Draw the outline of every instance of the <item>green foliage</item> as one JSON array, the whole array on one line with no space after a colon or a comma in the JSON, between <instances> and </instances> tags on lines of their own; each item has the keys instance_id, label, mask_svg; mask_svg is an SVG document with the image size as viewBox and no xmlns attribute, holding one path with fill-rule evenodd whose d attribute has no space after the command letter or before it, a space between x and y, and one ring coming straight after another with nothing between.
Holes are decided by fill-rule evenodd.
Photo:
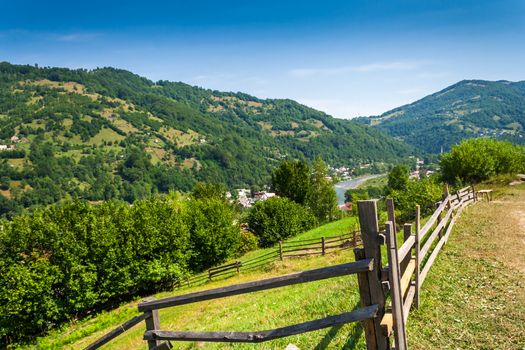
<instances>
[{"instance_id":1,"label":"green foliage","mask_svg":"<svg viewBox=\"0 0 525 350\"><path fill-rule=\"evenodd\" d=\"M372 198L377 199L383 196L385 191L384 187L374 186L364 188L348 189L345 193L345 202L350 202L354 203L355 198L364 199ZM353 196L356 195L356 197Z\"/></svg>"},{"instance_id":2,"label":"green foliage","mask_svg":"<svg viewBox=\"0 0 525 350\"><path fill-rule=\"evenodd\" d=\"M453 183L457 182L468 183L483 181L497 175L512 174L525 171L525 148L520 146L516 146L506 142L480 138L476 139L466 140L453 147L451 151L443 156L440 162L441 168L442 176L445 181Z\"/></svg>"},{"instance_id":3,"label":"green foliage","mask_svg":"<svg viewBox=\"0 0 525 350\"><path fill-rule=\"evenodd\" d=\"M361 192L354 192L351 194L351 198L350 200L352 203L353 204L352 209L352 213L355 215L359 214L358 213L358 205L357 205L359 200L368 200L370 197L368 191L364 190Z\"/></svg>"},{"instance_id":4,"label":"green foliage","mask_svg":"<svg viewBox=\"0 0 525 350\"><path fill-rule=\"evenodd\" d=\"M125 203L112 201L97 205L79 201L69 202L35 211L32 215L26 214L0 223L0 269L0 348L6 339L16 342L26 340L74 317L139 296L170 288L185 275L222 262L236 254L241 241L240 231L235 222L234 211L227 202L218 199L188 200L173 195L155 197L135 202L132 206Z\"/></svg>"},{"instance_id":5,"label":"green foliage","mask_svg":"<svg viewBox=\"0 0 525 350\"><path fill-rule=\"evenodd\" d=\"M239 247L237 254L237 256L241 256L248 252L249 252L258 248L259 244L259 240L256 235L249 231L245 230L244 230L242 231L241 232L241 239Z\"/></svg>"},{"instance_id":6,"label":"green foliage","mask_svg":"<svg viewBox=\"0 0 525 350\"><path fill-rule=\"evenodd\" d=\"M206 198L204 199L194 199L189 201L185 219L190 230L192 249L192 255L190 261L191 268L195 271L201 271L224 261L229 257L234 255L238 250L241 241L240 228L238 224L234 224L235 213L231 205L224 200L215 198Z\"/></svg>"},{"instance_id":7,"label":"green foliage","mask_svg":"<svg viewBox=\"0 0 525 350\"><path fill-rule=\"evenodd\" d=\"M412 180L408 181L405 190L392 190L389 195L389 197L393 198L396 211L398 211L397 219L401 222L405 222L412 221L415 217L415 211L416 205L420 205L421 209L421 214L424 216L430 215L435 209L434 204L441 199L443 186L434 178L426 178L419 180Z\"/></svg>"},{"instance_id":8,"label":"green foliage","mask_svg":"<svg viewBox=\"0 0 525 350\"><path fill-rule=\"evenodd\" d=\"M226 200L226 190L223 184L213 183L198 182L194 187L192 191L191 196L196 199L221 199Z\"/></svg>"},{"instance_id":9,"label":"green foliage","mask_svg":"<svg viewBox=\"0 0 525 350\"><path fill-rule=\"evenodd\" d=\"M248 224L252 232L257 236L262 247L268 247L283 239L294 236L315 226L316 222L315 217L310 210L284 197L274 197L262 202L257 202L248 215Z\"/></svg>"},{"instance_id":10,"label":"green foliage","mask_svg":"<svg viewBox=\"0 0 525 350\"><path fill-rule=\"evenodd\" d=\"M410 169L407 164L399 164L394 166L388 174L388 184L387 186L390 191L393 190L401 191L407 188L407 185L409 181Z\"/></svg>"},{"instance_id":11,"label":"green foliage","mask_svg":"<svg viewBox=\"0 0 525 350\"><path fill-rule=\"evenodd\" d=\"M331 180L328 179L328 170L326 165L321 158L316 158L312 168L311 180L310 190L307 197L307 205L320 222L328 222L334 220L339 213L337 206L337 198L335 190Z\"/></svg>"},{"instance_id":12,"label":"green foliage","mask_svg":"<svg viewBox=\"0 0 525 350\"><path fill-rule=\"evenodd\" d=\"M156 83L122 70L105 68L88 71L13 65L0 62L0 144L10 144L10 138L16 134L20 138L16 152L0 152L0 157L23 157L8 173L11 180L26 179L30 187L0 204L5 204L0 210L10 216L17 212L11 208L31 207L53 203L69 196L93 200L122 199L130 202L169 190L190 191L197 181L224 183L229 189L264 185L268 183L274 166L283 159L305 159L311 161L319 154L332 165L354 166L365 161L395 161L411 152L409 147L377 131L348 120L339 120L290 100L263 100L241 93L233 94L193 87L186 84L161 81ZM51 190L45 189L49 181L55 185ZM302 195L298 202L304 202L306 193Z\"/></svg>"},{"instance_id":13,"label":"green foliage","mask_svg":"<svg viewBox=\"0 0 525 350\"><path fill-rule=\"evenodd\" d=\"M310 168L307 162L303 160L297 161L283 161L274 171L272 175L272 189L277 195L288 198L299 204L305 204L311 187L310 172Z\"/></svg>"}]
</instances>

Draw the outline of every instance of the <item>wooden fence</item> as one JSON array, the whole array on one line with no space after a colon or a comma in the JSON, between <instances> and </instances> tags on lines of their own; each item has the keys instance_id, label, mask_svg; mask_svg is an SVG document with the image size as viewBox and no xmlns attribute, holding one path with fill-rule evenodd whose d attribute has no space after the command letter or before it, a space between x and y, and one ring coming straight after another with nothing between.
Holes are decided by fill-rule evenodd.
<instances>
[{"instance_id":1,"label":"wooden fence","mask_svg":"<svg viewBox=\"0 0 525 350\"><path fill-rule=\"evenodd\" d=\"M416 208L415 234L410 223L403 226L403 242L398 248L393 201L387 200L388 219L384 231L380 231L376 200L359 201L358 208L363 248L354 248L356 261L292 274L156 300L148 300L139 304L138 309L142 313L107 334L86 348L90 350L98 348L133 326L145 320L146 328L144 338L148 343L148 349L171 349L171 341L186 341L258 343L348 323L362 321L364 326L367 349L385 350L394 348L400 350L407 349L406 322L412 305L419 306L420 289L437 255L447 240L454 224L464 207L476 200L476 193L473 188L467 187L452 195L446 189L441 202L437 203L435 212L421 228L419 207ZM357 274L362 308L320 319L270 330L247 332L220 331L216 332L182 331L162 330L158 313L160 309L215 299L343 276ZM232 270L237 273L243 268L249 268L250 264L255 266L266 259L281 259L314 254L325 254L331 249L345 249L358 244L357 233L346 236L332 237L328 239L299 241L280 244L278 249L251 260L229 264L208 270L208 279ZM386 260L388 264L383 265L384 253L381 248L386 244Z\"/></svg>"},{"instance_id":2,"label":"wooden fence","mask_svg":"<svg viewBox=\"0 0 525 350\"><path fill-rule=\"evenodd\" d=\"M376 201L361 201L358 206L363 244L363 249L355 249L356 261L373 258L376 266L382 267L369 272L366 279L359 279L362 306L379 305L378 317L364 321L367 349L393 349L403 350L408 349L406 330L406 323L412 306L419 307L421 288L436 257L448 239L456 220L466 206L477 200L474 187L466 187L453 194L449 194L447 186L440 202L436 203L436 209L421 228L420 206L416 207L414 224L404 224L402 228L403 234L402 244L398 247L398 237L393 200L387 200L388 221L386 223L384 232L380 232L378 222ZM386 245L386 254L382 253L381 245ZM386 265L382 266L384 255L386 255Z\"/></svg>"},{"instance_id":3,"label":"wooden fence","mask_svg":"<svg viewBox=\"0 0 525 350\"><path fill-rule=\"evenodd\" d=\"M355 230L341 235L333 236L325 236L318 238L285 242L281 241L277 247L262 255L249 259L235 262L208 269L207 271L179 281L175 287L192 286L201 285L214 279L230 277L243 271L248 271L258 268L276 261L292 258L309 256L314 255L323 255L346 249L350 249L358 246L361 242L359 231Z\"/></svg>"}]
</instances>

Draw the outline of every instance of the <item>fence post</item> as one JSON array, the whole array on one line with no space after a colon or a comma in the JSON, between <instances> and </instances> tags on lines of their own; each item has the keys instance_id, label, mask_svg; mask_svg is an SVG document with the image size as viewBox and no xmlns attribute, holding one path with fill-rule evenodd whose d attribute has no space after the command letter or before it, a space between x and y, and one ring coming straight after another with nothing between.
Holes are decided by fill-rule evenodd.
<instances>
[{"instance_id":1,"label":"fence post","mask_svg":"<svg viewBox=\"0 0 525 350\"><path fill-rule=\"evenodd\" d=\"M406 269L412 258L412 248L411 251L400 263L401 274L403 274ZM404 242L408 240L409 239L411 235L412 225L410 224L404 224L403 228Z\"/></svg>"},{"instance_id":2,"label":"fence post","mask_svg":"<svg viewBox=\"0 0 525 350\"><path fill-rule=\"evenodd\" d=\"M395 218L395 213L394 202L392 198L387 198L386 200L386 204L388 217L388 221L390 221L393 223L394 237L396 238L394 241L395 247L397 251L397 230Z\"/></svg>"},{"instance_id":3,"label":"fence post","mask_svg":"<svg viewBox=\"0 0 525 350\"><path fill-rule=\"evenodd\" d=\"M282 240L280 241L279 242L279 252L280 260L283 261L283 244Z\"/></svg>"},{"instance_id":4,"label":"fence post","mask_svg":"<svg viewBox=\"0 0 525 350\"><path fill-rule=\"evenodd\" d=\"M419 298L420 290L420 282L419 278L420 272L420 218L420 206L416 204L415 234L415 257L416 261L415 270L415 287L414 304L416 308L419 308L420 302L420 296Z\"/></svg>"},{"instance_id":5,"label":"fence post","mask_svg":"<svg viewBox=\"0 0 525 350\"><path fill-rule=\"evenodd\" d=\"M382 266L379 228L377 212L377 204L376 200L366 200L362 201L358 201L358 212L361 230L361 238L364 249L353 249L357 260L368 258L374 258L374 267L373 271L358 274L358 280L362 307L376 304L379 306L378 313L376 318L364 321L364 326L366 342L368 350L385 350L389 348L389 341L386 335L382 333L381 323L385 310L385 297L381 283L381 272Z\"/></svg>"},{"instance_id":6,"label":"fence post","mask_svg":"<svg viewBox=\"0 0 525 350\"><path fill-rule=\"evenodd\" d=\"M357 233L355 229L353 232L352 239L353 247L357 247Z\"/></svg>"},{"instance_id":7,"label":"fence post","mask_svg":"<svg viewBox=\"0 0 525 350\"><path fill-rule=\"evenodd\" d=\"M478 198L477 200L477 196L474 185L471 185L471 187L473 194L474 202L477 202Z\"/></svg>"},{"instance_id":8,"label":"fence post","mask_svg":"<svg viewBox=\"0 0 525 350\"><path fill-rule=\"evenodd\" d=\"M403 293L400 281L401 277L400 266L398 258L398 252L395 243L396 239L394 225L390 220L386 225L386 236L389 267L390 290L392 306L393 324L395 340L395 350L407 350L407 344L406 333L403 310Z\"/></svg>"},{"instance_id":9,"label":"fence post","mask_svg":"<svg viewBox=\"0 0 525 350\"><path fill-rule=\"evenodd\" d=\"M442 202L448 199L449 195L449 187L447 183L444 184L444 185L442 197ZM439 215L438 218L437 223L438 225L441 221L443 217L443 210ZM441 239L444 231L444 227L439 231L438 235L439 239ZM450 208L450 203L449 201L445 207L446 209Z\"/></svg>"},{"instance_id":10,"label":"fence post","mask_svg":"<svg viewBox=\"0 0 525 350\"><path fill-rule=\"evenodd\" d=\"M158 310L153 310L149 311L145 311L150 314L145 320L146 325L146 329L147 331L154 330L160 330L160 320ZM148 349L152 349L159 345L160 345L161 342L156 340L148 340ZM147 298L143 300L146 302L155 300L155 298Z\"/></svg>"},{"instance_id":11,"label":"fence post","mask_svg":"<svg viewBox=\"0 0 525 350\"><path fill-rule=\"evenodd\" d=\"M325 253L325 237L323 237L325 236L321 237L322 250L322 254L324 257Z\"/></svg>"}]
</instances>

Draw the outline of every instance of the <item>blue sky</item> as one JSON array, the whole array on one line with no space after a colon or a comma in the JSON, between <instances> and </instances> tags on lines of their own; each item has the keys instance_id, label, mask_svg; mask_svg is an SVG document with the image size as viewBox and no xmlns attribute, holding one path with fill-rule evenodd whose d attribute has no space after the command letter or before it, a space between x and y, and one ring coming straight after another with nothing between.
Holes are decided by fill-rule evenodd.
<instances>
[{"instance_id":1,"label":"blue sky","mask_svg":"<svg viewBox=\"0 0 525 350\"><path fill-rule=\"evenodd\" d=\"M379 114L397 106L411 102L463 79L525 80L525 1L442 0L298 1L132 1L46 1L0 0L0 61L24 64L89 68L112 66L130 70L154 80L164 79L184 82L218 90L246 92L262 98L291 98L338 117L347 118L363 115Z\"/></svg>"}]
</instances>

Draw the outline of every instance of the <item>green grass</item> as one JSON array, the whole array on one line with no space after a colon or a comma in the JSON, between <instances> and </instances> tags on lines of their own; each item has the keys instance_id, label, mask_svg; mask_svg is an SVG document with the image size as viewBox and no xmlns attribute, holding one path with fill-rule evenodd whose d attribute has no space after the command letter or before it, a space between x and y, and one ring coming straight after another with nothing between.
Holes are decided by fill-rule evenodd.
<instances>
[{"instance_id":1,"label":"green grass","mask_svg":"<svg viewBox=\"0 0 525 350\"><path fill-rule=\"evenodd\" d=\"M494 203L482 202L466 208L433 266L422 288L420 308L411 310L407 328L410 349L525 349L525 285L523 278L525 267L525 185L509 187L493 183L478 188L496 188ZM359 307L359 298L356 276L349 276L333 279L165 309L160 311L161 328L167 330L195 330L251 331L275 328L344 312ZM365 349L362 324L355 323L255 345L244 344L234 345L215 343L174 343L175 349L284 349L290 342L302 349ZM84 347L137 313L137 301L69 326L39 340L38 349L75 349ZM353 252L347 250L325 256L278 261L258 270L242 273L226 280L214 281L202 286L156 294L157 298L176 295L330 265L353 261ZM142 337L145 328L140 324L105 346L104 349L147 349ZM298 236L294 240L313 238L344 233L352 230L356 219L350 217L320 227ZM248 253L243 259L263 254L266 249Z\"/></svg>"},{"instance_id":2,"label":"green grass","mask_svg":"<svg viewBox=\"0 0 525 350\"><path fill-rule=\"evenodd\" d=\"M384 187L388 184L388 179L386 173L385 175L370 179L358 186L358 188L363 188L361 189L372 187Z\"/></svg>"},{"instance_id":3,"label":"green grass","mask_svg":"<svg viewBox=\"0 0 525 350\"><path fill-rule=\"evenodd\" d=\"M481 202L465 209L457 223L447 244L432 267L422 288L421 307L411 312L408 324L409 345L411 349L525 349L525 284L522 277L525 272L525 186L505 187L493 184L480 185L479 188L495 188L495 201L491 203Z\"/></svg>"}]
</instances>

